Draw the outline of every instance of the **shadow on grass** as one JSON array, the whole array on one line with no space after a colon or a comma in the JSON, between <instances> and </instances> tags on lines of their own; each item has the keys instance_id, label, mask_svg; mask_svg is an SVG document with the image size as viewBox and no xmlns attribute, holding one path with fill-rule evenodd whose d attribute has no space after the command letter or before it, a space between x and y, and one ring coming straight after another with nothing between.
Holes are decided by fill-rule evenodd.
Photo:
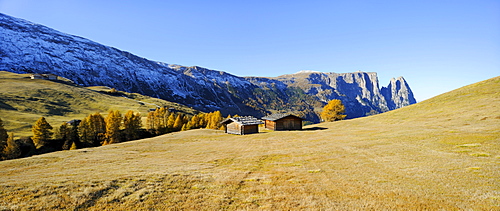
<instances>
[{"instance_id":1,"label":"shadow on grass","mask_svg":"<svg viewBox=\"0 0 500 211\"><path fill-rule=\"evenodd\" d=\"M304 131L310 131L325 130L329 128L321 127L313 127L309 128L301 129Z\"/></svg>"}]
</instances>

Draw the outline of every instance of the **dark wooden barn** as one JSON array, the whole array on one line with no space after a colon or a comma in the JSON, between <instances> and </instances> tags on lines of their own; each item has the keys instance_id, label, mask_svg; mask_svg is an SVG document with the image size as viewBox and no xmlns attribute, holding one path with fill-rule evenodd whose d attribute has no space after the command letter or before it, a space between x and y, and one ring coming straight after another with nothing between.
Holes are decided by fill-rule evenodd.
<instances>
[{"instance_id":1,"label":"dark wooden barn","mask_svg":"<svg viewBox=\"0 0 500 211\"><path fill-rule=\"evenodd\" d=\"M265 128L272 130L278 131L285 130L302 130L302 124L303 118L301 118L297 116L289 114L274 114L261 118L265 120Z\"/></svg>"},{"instance_id":2,"label":"dark wooden barn","mask_svg":"<svg viewBox=\"0 0 500 211\"><path fill-rule=\"evenodd\" d=\"M258 127L259 124L263 124L263 122L254 117L248 116L244 117L238 117L228 118L224 120L221 123L226 126L225 127L225 132L229 134L245 135L248 134L257 133L259 132Z\"/></svg>"}]
</instances>

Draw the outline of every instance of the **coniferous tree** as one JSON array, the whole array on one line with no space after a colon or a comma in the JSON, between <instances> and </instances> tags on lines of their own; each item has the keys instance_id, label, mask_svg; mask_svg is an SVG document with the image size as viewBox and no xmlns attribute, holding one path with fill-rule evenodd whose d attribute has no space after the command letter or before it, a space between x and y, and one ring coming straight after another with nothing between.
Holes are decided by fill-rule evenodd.
<instances>
[{"instance_id":1,"label":"coniferous tree","mask_svg":"<svg viewBox=\"0 0 500 211\"><path fill-rule=\"evenodd\" d=\"M199 128L200 119L199 118L199 114L194 115L191 119L190 122L190 124L192 129L196 129Z\"/></svg>"},{"instance_id":2,"label":"coniferous tree","mask_svg":"<svg viewBox=\"0 0 500 211\"><path fill-rule=\"evenodd\" d=\"M183 124L182 132L183 131L191 130L192 128L191 122L189 120L187 123Z\"/></svg>"},{"instance_id":3,"label":"coniferous tree","mask_svg":"<svg viewBox=\"0 0 500 211\"><path fill-rule=\"evenodd\" d=\"M106 126L106 134L107 144L117 143L121 142L120 137L120 129L122 122L122 116L118 110L114 111L113 110L108 113L108 115L105 120Z\"/></svg>"},{"instance_id":4,"label":"coniferous tree","mask_svg":"<svg viewBox=\"0 0 500 211\"><path fill-rule=\"evenodd\" d=\"M56 128L55 136L54 134L55 138L56 139L63 140L64 142L67 138L68 131L69 127L68 129L68 123L64 122L66 123L61 124L61 125L57 130Z\"/></svg>"},{"instance_id":5,"label":"coniferous tree","mask_svg":"<svg viewBox=\"0 0 500 211\"><path fill-rule=\"evenodd\" d=\"M64 150L69 150L73 144L74 142L76 146L79 141L78 130L78 123L77 121L75 122L66 122L61 125L56 133L56 139L60 140L62 144L61 149Z\"/></svg>"},{"instance_id":6,"label":"coniferous tree","mask_svg":"<svg viewBox=\"0 0 500 211\"><path fill-rule=\"evenodd\" d=\"M21 156L21 150L18 143L14 140L14 134L12 133L10 133L7 140L7 145L3 151L3 159L13 159L17 158Z\"/></svg>"},{"instance_id":7,"label":"coniferous tree","mask_svg":"<svg viewBox=\"0 0 500 211\"><path fill-rule=\"evenodd\" d=\"M168 133L170 129L169 129L167 125L168 123L168 118L170 114L170 113L166 108L162 107L163 108L158 109L158 129L157 127L158 134L164 134Z\"/></svg>"},{"instance_id":8,"label":"coniferous tree","mask_svg":"<svg viewBox=\"0 0 500 211\"><path fill-rule=\"evenodd\" d=\"M330 101L329 101L327 105L323 108L323 110L320 115L323 120L324 121L331 122L335 121L342 120L347 116L345 114L344 116L345 109L344 105L343 105L341 100L335 99Z\"/></svg>"},{"instance_id":9,"label":"coniferous tree","mask_svg":"<svg viewBox=\"0 0 500 211\"><path fill-rule=\"evenodd\" d=\"M35 124L32 128L33 136L33 141L37 149L45 145L46 145L50 144L48 143L51 139L53 134L52 129L54 128L48 123L44 117L41 117Z\"/></svg>"},{"instance_id":10,"label":"coniferous tree","mask_svg":"<svg viewBox=\"0 0 500 211\"><path fill-rule=\"evenodd\" d=\"M78 130L78 125L80 121L74 121L69 124L69 125L67 137L68 141L68 144L70 147L71 148L73 144L76 146L80 145Z\"/></svg>"},{"instance_id":11,"label":"coniferous tree","mask_svg":"<svg viewBox=\"0 0 500 211\"><path fill-rule=\"evenodd\" d=\"M204 118L205 125L204 125L206 129L212 129L213 125L211 119L212 121L212 113L207 113L206 115L205 113L203 120Z\"/></svg>"},{"instance_id":12,"label":"coniferous tree","mask_svg":"<svg viewBox=\"0 0 500 211\"><path fill-rule=\"evenodd\" d=\"M154 112L152 111L150 111L147 116L146 121L146 130L150 132L151 133L156 133L154 132L155 128L155 119Z\"/></svg>"},{"instance_id":13,"label":"coniferous tree","mask_svg":"<svg viewBox=\"0 0 500 211\"><path fill-rule=\"evenodd\" d=\"M78 149L78 148L75 143L76 142L73 142L69 150L73 150Z\"/></svg>"},{"instance_id":14,"label":"coniferous tree","mask_svg":"<svg viewBox=\"0 0 500 211\"><path fill-rule=\"evenodd\" d=\"M81 120L78 128L79 138L82 143L83 146L88 146L88 147L92 146L94 141L94 137L92 129L90 123L90 116L89 116Z\"/></svg>"},{"instance_id":15,"label":"coniferous tree","mask_svg":"<svg viewBox=\"0 0 500 211\"><path fill-rule=\"evenodd\" d=\"M199 122L199 126L200 128L204 128L207 127L207 123L206 118L207 114L205 113L200 113Z\"/></svg>"},{"instance_id":16,"label":"coniferous tree","mask_svg":"<svg viewBox=\"0 0 500 211\"><path fill-rule=\"evenodd\" d=\"M125 115L123 122L124 122L124 130L125 136L128 141L133 140L135 140L139 138L139 132L142 126L142 123L140 113L134 114L134 112L129 110Z\"/></svg>"},{"instance_id":17,"label":"coniferous tree","mask_svg":"<svg viewBox=\"0 0 500 211\"><path fill-rule=\"evenodd\" d=\"M173 112L169 115L167 123L167 128L171 131L174 127L175 122L176 118L175 114Z\"/></svg>"},{"instance_id":18,"label":"coniferous tree","mask_svg":"<svg viewBox=\"0 0 500 211\"><path fill-rule=\"evenodd\" d=\"M78 133L80 137L80 141L83 146L76 146L79 147L93 147L101 145L105 141L106 129L106 125L104 119L100 113L96 113L88 116L81 121L78 127Z\"/></svg>"},{"instance_id":19,"label":"coniferous tree","mask_svg":"<svg viewBox=\"0 0 500 211\"><path fill-rule=\"evenodd\" d=\"M180 131L182 128L183 123L183 119L182 114L178 114L176 117L173 127L173 131Z\"/></svg>"},{"instance_id":20,"label":"coniferous tree","mask_svg":"<svg viewBox=\"0 0 500 211\"><path fill-rule=\"evenodd\" d=\"M220 129L221 125L221 123L219 122L223 121L223 119L222 115L220 111L215 111L214 113L213 111L212 119L211 119L213 126L212 130L213 129Z\"/></svg>"},{"instance_id":21,"label":"coniferous tree","mask_svg":"<svg viewBox=\"0 0 500 211\"><path fill-rule=\"evenodd\" d=\"M64 150L68 150L70 148L71 144L70 142L69 144L69 139L68 134L69 136L69 130L71 129L69 124L65 122L66 123L61 124L61 126L56 130L55 135L55 139L60 141L62 143L62 147L60 147Z\"/></svg>"},{"instance_id":22,"label":"coniferous tree","mask_svg":"<svg viewBox=\"0 0 500 211\"><path fill-rule=\"evenodd\" d=\"M165 130L165 127L163 118L164 114L164 108L157 108L154 112L154 128L155 134L159 135L163 133L163 130Z\"/></svg>"},{"instance_id":23,"label":"coniferous tree","mask_svg":"<svg viewBox=\"0 0 500 211\"><path fill-rule=\"evenodd\" d=\"M7 132L4 127L2 119L0 117L0 152L7 146L7 142L8 136Z\"/></svg>"}]
</instances>

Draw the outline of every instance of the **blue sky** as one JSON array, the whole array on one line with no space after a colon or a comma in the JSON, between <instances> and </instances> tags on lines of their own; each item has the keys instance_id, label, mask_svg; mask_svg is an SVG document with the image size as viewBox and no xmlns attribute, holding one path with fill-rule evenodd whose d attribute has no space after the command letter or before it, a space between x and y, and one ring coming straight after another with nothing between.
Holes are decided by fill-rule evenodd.
<instances>
[{"instance_id":1,"label":"blue sky","mask_svg":"<svg viewBox=\"0 0 500 211\"><path fill-rule=\"evenodd\" d=\"M473 83L500 75L500 0L452 0L386 1L382 0L346 1L280 1L221 1L217 0L207 1L186 0L182 1L122 0L0 0L0 12L47 26L66 33L81 36L152 60L188 66L199 66L228 72L240 76L276 76L307 70L344 73L357 71L378 72L381 87L386 86L392 77L403 76L409 83L418 101Z\"/></svg>"}]
</instances>

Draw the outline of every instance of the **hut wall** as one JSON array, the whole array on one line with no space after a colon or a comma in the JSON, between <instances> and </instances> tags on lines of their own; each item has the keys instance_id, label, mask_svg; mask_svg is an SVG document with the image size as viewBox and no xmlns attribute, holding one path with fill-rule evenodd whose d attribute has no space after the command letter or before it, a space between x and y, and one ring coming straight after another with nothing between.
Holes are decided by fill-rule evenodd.
<instances>
[{"instance_id":1,"label":"hut wall","mask_svg":"<svg viewBox=\"0 0 500 211\"><path fill-rule=\"evenodd\" d=\"M233 134L238 134L238 135L242 134L241 131L241 126L235 122L232 122L226 125L226 133Z\"/></svg>"},{"instance_id":2,"label":"hut wall","mask_svg":"<svg viewBox=\"0 0 500 211\"><path fill-rule=\"evenodd\" d=\"M269 120L265 120L265 128L272 130L275 130L276 124L276 122Z\"/></svg>"},{"instance_id":3,"label":"hut wall","mask_svg":"<svg viewBox=\"0 0 500 211\"><path fill-rule=\"evenodd\" d=\"M302 121L300 118L292 117L294 116L290 116L277 120L276 123L275 130L301 130L302 128Z\"/></svg>"},{"instance_id":4,"label":"hut wall","mask_svg":"<svg viewBox=\"0 0 500 211\"><path fill-rule=\"evenodd\" d=\"M242 135L247 134L258 133L258 125L246 125L244 126L243 127L243 131Z\"/></svg>"}]
</instances>

